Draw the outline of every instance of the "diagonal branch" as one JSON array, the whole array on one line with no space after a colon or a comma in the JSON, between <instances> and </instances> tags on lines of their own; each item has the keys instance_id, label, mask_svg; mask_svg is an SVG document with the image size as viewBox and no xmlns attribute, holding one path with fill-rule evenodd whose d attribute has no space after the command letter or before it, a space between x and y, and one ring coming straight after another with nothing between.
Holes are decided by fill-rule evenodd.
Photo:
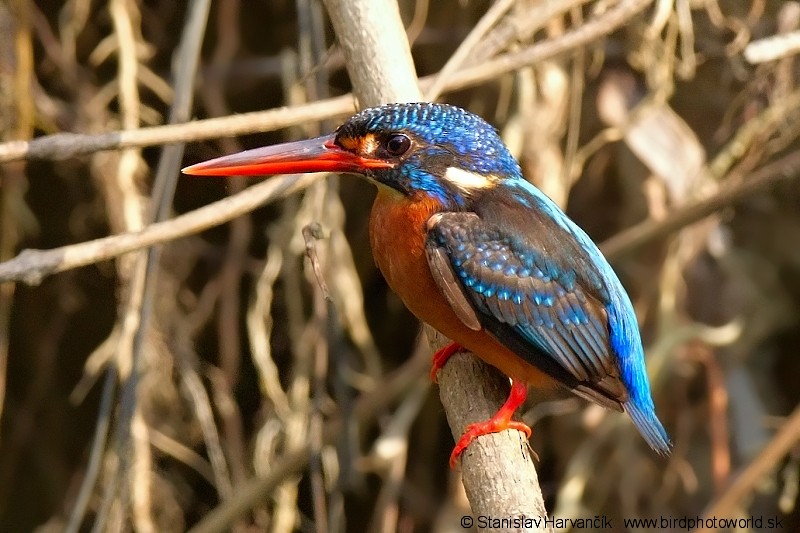
<instances>
[{"instance_id":1,"label":"diagonal branch","mask_svg":"<svg viewBox=\"0 0 800 533\"><path fill-rule=\"evenodd\" d=\"M715 194L701 200L686 204L668 214L664 219L658 220L649 219L625 230L603 242L600 248L608 258L616 260L650 242L678 231L744 199L773 187L782 182L800 177L800 152L793 152L755 171L745 179L731 183L728 176Z\"/></svg>"},{"instance_id":2,"label":"diagonal branch","mask_svg":"<svg viewBox=\"0 0 800 533\"><path fill-rule=\"evenodd\" d=\"M0 163L23 159L51 159L58 160L99 151L201 140L276 130L304 123L330 119L350 114L355 110L354 95L349 94L292 107L286 107L177 124L95 134L61 133L41 137L28 141L13 141L0 144ZM504 54L452 73L441 82L441 91L454 91L489 81L525 66L549 59L586 45L616 30L649 5L652 0L626 0L609 9L605 13L558 37L535 43L516 52ZM438 79L438 74L419 79L419 87L427 91Z\"/></svg>"},{"instance_id":3,"label":"diagonal branch","mask_svg":"<svg viewBox=\"0 0 800 533\"><path fill-rule=\"evenodd\" d=\"M123 254L190 235L218 225L249 212L266 203L282 198L305 188L317 179L319 175L309 174L305 175L290 175L257 184L242 192L167 221L152 224L138 232L120 234L49 250L25 250L13 259L0 264L0 281L19 280L29 284L37 284L46 276L117 257Z\"/></svg>"}]
</instances>

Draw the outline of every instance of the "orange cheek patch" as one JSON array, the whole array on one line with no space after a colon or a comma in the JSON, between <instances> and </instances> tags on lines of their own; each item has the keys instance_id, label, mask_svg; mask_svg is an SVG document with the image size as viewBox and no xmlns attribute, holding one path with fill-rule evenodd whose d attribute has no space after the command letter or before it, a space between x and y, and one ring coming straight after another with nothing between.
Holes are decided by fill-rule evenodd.
<instances>
[{"instance_id":1,"label":"orange cheek patch","mask_svg":"<svg viewBox=\"0 0 800 533\"><path fill-rule=\"evenodd\" d=\"M359 150L361 142L361 138L347 137L342 137L340 136L337 140L340 145L347 150L355 152Z\"/></svg>"},{"instance_id":2,"label":"orange cheek patch","mask_svg":"<svg viewBox=\"0 0 800 533\"><path fill-rule=\"evenodd\" d=\"M365 154L373 154L378 147L378 142L376 136L373 134L368 134L361 138L360 153Z\"/></svg>"},{"instance_id":3,"label":"orange cheek patch","mask_svg":"<svg viewBox=\"0 0 800 533\"><path fill-rule=\"evenodd\" d=\"M339 144L346 150L365 156L373 154L378 147L379 144L375 134L368 134L362 137L339 137L338 140Z\"/></svg>"}]
</instances>

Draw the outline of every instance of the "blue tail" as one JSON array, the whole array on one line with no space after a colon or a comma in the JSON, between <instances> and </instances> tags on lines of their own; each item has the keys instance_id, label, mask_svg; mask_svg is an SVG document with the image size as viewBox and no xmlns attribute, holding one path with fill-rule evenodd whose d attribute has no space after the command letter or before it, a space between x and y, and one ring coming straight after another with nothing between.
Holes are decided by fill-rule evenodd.
<instances>
[{"instance_id":1,"label":"blue tail","mask_svg":"<svg viewBox=\"0 0 800 533\"><path fill-rule=\"evenodd\" d=\"M671 443L663 426L654 411L652 404L643 408L632 401L623 404L624 409L632 419L639 432L651 448L658 453L665 456L670 454L671 448Z\"/></svg>"}]
</instances>

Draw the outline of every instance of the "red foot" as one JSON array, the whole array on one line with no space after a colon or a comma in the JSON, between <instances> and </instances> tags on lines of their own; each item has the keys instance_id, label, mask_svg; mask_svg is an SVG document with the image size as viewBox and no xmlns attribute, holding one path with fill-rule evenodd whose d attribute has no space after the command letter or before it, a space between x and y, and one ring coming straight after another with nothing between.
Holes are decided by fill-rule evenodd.
<instances>
[{"instance_id":1,"label":"red foot","mask_svg":"<svg viewBox=\"0 0 800 533\"><path fill-rule=\"evenodd\" d=\"M432 382L437 383L438 381L437 374L444 366L449 358L456 353L464 349L461 345L455 342L452 342L436 352L433 357L432 368L431 366L430 377Z\"/></svg>"},{"instance_id":2,"label":"red foot","mask_svg":"<svg viewBox=\"0 0 800 533\"><path fill-rule=\"evenodd\" d=\"M523 381L512 380L512 387L507 400L494 416L489 420L469 425L451 453L450 462L450 467L454 468L459 457L472 441L479 436L502 431L508 429L515 429L524 433L528 439L531 435L531 429L524 423L510 420L512 416L518 407L525 401L527 394L527 386Z\"/></svg>"}]
</instances>

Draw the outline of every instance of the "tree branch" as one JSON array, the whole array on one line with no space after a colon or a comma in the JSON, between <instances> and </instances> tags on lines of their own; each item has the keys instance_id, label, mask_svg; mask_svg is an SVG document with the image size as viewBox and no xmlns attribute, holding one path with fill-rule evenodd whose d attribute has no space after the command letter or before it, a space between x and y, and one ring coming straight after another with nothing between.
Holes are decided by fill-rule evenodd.
<instances>
[{"instance_id":1,"label":"tree branch","mask_svg":"<svg viewBox=\"0 0 800 533\"><path fill-rule=\"evenodd\" d=\"M736 180L726 177L719 189L711 196L687 204L669 213L664 219L658 220L648 219L619 233L603 242L600 247L606 257L616 260L648 243L677 231L757 193L765 191L783 181L797 178L800 171L800 152L793 152L757 170L744 179Z\"/></svg>"},{"instance_id":2,"label":"tree branch","mask_svg":"<svg viewBox=\"0 0 800 533\"><path fill-rule=\"evenodd\" d=\"M418 101L421 97L417 84L408 44L394 0L325 0L338 39L344 49L351 81L362 105L369 106L398 101ZM463 480L473 515L513 516L518 515L544 517L546 513L536 471L528 453L527 441L520 431L506 431L475 440L461 458ZM440 394L454 435L458 439L468 424L488 420L500 407L505 400L502 385L503 380L496 371L469 353L450 359L444 371L439 373ZM426 327L431 344L437 347L448 341ZM397 54L404 54L405 58L396 58Z\"/></svg>"},{"instance_id":3,"label":"tree branch","mask_svg":"<svg viewBox=\"0 0 800 533\"><path fill-rule=\"evenodd\" d=\"M96 134L60 133L44 136L28 141L13 141L0 144L0 163L23 159L44 159L59 160L105 150L194 141L276 130L304 123L325 120L350 114L355 110L353 94L345 95L301 105L175 124ZM547 39L512 53L508 53L454 72L436 85L443 91L460 90L498 77L528 65L558 56L585 45L619 28L650 4L652 0L627 0L616 5L583 25L556 38ZM419 86L425 91L437 81L437 74L419 79ZM360 99L369 102L373 95L363 94ZM381 69L395 66L387 62ZM372 75L383 71L372 69Z\"/></svg>"},{"instance_id":4,"label":"tree branch","mask_svg":"<svg viewBox=\"0 0 800 533\"><path fill-rule=\"evenodd\" d=\"M762 482L771 470L775 469L778 462L784 458L800 440L800 407L797 407L782 426L780 430L770 442L751 463L747 465L720 497L713 501L706 509L701 523L704 524L712 518L735 517L741 510L742 501L753 494L756 485ZM713 529L704 527L694 530L698 532L707 532Z\"/></svg>"},{"instance_id":5,"label":"tree branch","mask_svg":"<svg viewBox=\"0 0 800 533\"><path fill-rule=\"evenodd\" d=\"M48 250L25 250L13 259L0 264L0 282L18 280L30 284L38 284L45 276L106 260L149 246L169 241L208 229L247 213L264 204L289 195L305 188L318 178L318 174L284 176L255 185L242 192L167 221L151 224L139 232L125 233Z\"/></svg>"}]
</instances>

